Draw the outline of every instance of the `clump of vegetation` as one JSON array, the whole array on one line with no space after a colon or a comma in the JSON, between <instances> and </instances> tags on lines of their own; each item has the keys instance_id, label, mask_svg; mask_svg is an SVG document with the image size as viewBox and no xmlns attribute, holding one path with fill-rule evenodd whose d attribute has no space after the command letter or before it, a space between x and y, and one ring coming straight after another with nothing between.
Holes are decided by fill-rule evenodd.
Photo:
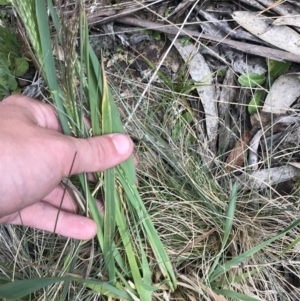
<instances>
[{"instance_id":1,"label":"clump of vegetation","mask_svg":"<svg viewBox=\"0 0 300 301\"><path fill-rule=\"evenodd\" d=\"M20 92L16 78L21 76L25 74L29 67L29 64L26 58L22 54L20 41L18 39L16 31L14 28L9 26L7 18L3 17L0 26L0 45L1 43L0 52L0 100L12 93Z\"/></svg>"},{"instance_id":2,"label":"clump of vegetation","mask_svg":"<svg viewBox=\"0 0 300 301\"><path fill-rule=\"evenodd\" d=\"M89 43L87 21L84 12L83 2L77 3L73 17L67 21L61 8L55 8L53 3L49 0L47 8L43 1L35 1L28 0L23 2L11 1L27 31L23 35L29 38L28 45L32 44L32 52L39 67L47 83L62 126L63 132L67 135L73 135L77 137L89 137L91 132L93 136L118 132L124 132L116 107L106 80L105 73ZM136 180L133 159L131 158L117 167L109 169L102 174L98 173L94 175L98 183L96 187L88 182L87 174L80 174L76 181L79 185L80 192L85 196L86 204L82 204L82 210L88 214L97 222L98 228L97 237L104 263L104 272L108 278L107 283L100 282L95 285L95 281L80 281L90 288L107 296L128 299L135 295L142 300L151 300L152 291L156 290L152 278L153 273L160 271L161 275L159 279L173 291L176 287L176 279L168 256L136 188ZM64 55L58 59L65 61L61 68L62 80L58 82L55 68L58 63L52 52L52 43L49 28L47 10L49 10L56 30L57 41L53 48L59 49L59 45L64 45ZM102 216L96 204L96 197L101 191L105 201L105 217ZM53 277L52 279L36 279L37 285L41 287L67 279ZM81 39L80 59L75 50L75 42L78 31ZM88 110L92 128L89 132L83 121L86 112ZM15 293L12 287L8 294L4 289L0 294L5 297ZM33 291L29 285L26 293L22 292L17 296L21 297ZM155 265L150 264L151 257L157 258ZM71 263L68 257L64 259L67 266ZM78 282L75 276L72 280Z\"/></svg>"},{"instance_id":3,"label":"clump of vegetation","mask_svg":"<svg viewBox=\"0 0 300 301\"><path fill-rule=\"evenodd\" d=\"M248 106L248 111L250 115L255 113L262 107L263 103L266 93L266 89L270 89L275 79L276 79L287 71L291 64L291 62L281 62L269 59L267 60L268 72L268 80L264 75L255 73L245 73L239 76L238 80L239 84L243 87L254 88L259 87L260 89L254 92ZM266 85L266 81L268 87L263 87Z\"/></svg>"}]
</instances>

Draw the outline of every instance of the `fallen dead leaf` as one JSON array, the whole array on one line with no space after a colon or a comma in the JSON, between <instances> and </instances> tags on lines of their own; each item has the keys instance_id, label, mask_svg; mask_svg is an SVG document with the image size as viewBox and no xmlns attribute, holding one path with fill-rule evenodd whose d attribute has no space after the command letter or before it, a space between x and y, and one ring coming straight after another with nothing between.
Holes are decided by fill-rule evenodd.
<instances>
[{"instance_id":1,"label":"fallen dead leaf","mask_svg":"<svg viewBox=\"0 0 300 301\"><path fill-rule=\"evenodd\" d=\"M256 36L265 41L279 48L295 54L300 54L300 35L294 30L287 26L272 26L272 21L267 17L262 15L255 12L245 11L235 11L232 15L233 19L240 25Z\"/></svg>"},{"instance_id":2,"label":"fallen dead leaf","mask_svg":"<svg viewBox=\"0 0 300 301\"><path fill-rule=\"evenodd\" d=\"M203 82L203 85L197 87L197 91L200 97L205 113L205 118L208 138L211 151L215 154L216 148L216 142L218 123L218 111L216 99L216 95L215 87L213 83L214 79L213 74L203 56L199 52L196 45L190 44L184 46L179 41L175 41L174 45L178 51L185 62L187 62L189 68L189 72L193 80L197 82Z\"/></svg>"},{"instance_id":3,"label":"fallen dead leaf","mask_svg":"<svg viewBox=\"0 0 300 301\"><path fill-rule=\"evenodd\" d=\"M259 189L266 188L279 183L285 182L292 179L300 177L300 171L298 168L291 165L284 166L255 171L251 174L245 174L239 178L240 183L244 183L243 190Z\"/></svg>"},{"instance_id":4,"label":"fallen dead leaf","mask_svg":"<svg viewBox=\"0 0 300 301\"><path fill-rule=\"evenodd\" d=\"M243 165L247 156L247 151L249 144L251 140L251 134L249 129L246 129L239 140L236 143L234 147L231 151L226 161L226 169L225 167L226 172L229 172L233 170L237 167L239 167Z\"/></svg>"},{"instance_id":5,"label":"fallen dead leaf","mask_svg":"<svg viewBox=\"0 0 300 301\"><path fill-rule=\"evenodd\" d=\"M277 26L284 25L300 27L300 16L298 15L288 15L277 18L272 24L272 25Z\"/></svg>"},{"instance_id":6,"label":"fallen dead leaf","mask_svg":"<svg viewBox=\"0 0 300 301\"><path fill-rule=\"evenodd\" d=\"M274 114L285 114L290 107L297 99L300 95L300 85L299 74L288 73L290 74L285 74L281 76L275 81L270 90L266 98L262 111L267 112Z\"/></svg>"}]
</instances>

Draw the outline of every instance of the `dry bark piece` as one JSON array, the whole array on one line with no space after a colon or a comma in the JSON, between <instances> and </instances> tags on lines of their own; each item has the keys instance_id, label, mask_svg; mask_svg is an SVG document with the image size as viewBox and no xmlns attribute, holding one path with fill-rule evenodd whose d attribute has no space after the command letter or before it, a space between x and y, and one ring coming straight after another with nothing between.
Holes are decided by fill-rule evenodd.
<instances>
[{"instance_id":1,"label":"dry bark piece","mask_svg":"<svg viewBox=\"0 0 300 301\"><path fill-rule=\"evenodd\" d=\"M220 94L220 98L218 104L220 125L218 139L219 137L219 152L226 152L230 145L231 139L233 139L232 120L230 109L231 104L236 102L238 90L236 86L236 74L232 69L228 69L226 76L224 80L222 89Z\"/></svg>"},{"instance_id":2,"label":"dry bark piece","mask_svg":"<svg viewBox=\"0 0 300 301\"><path fill-rule=\"evenodd\" d=\"M193 4L194 0L182 0L177 6L169 15L167 18L168 19L178 18L187 11L192 4Z\"/></svg>"},{"instance_id":3,"label":"dry bark piece","mask_svg":"<svg viewBox=\"0 0 300 301\"><path fill-rule=\"evenodd\" d=\"M232 14L233 19L240 25L256 36L265 41L279 48L295 54L300 54L300 35L294 30L286 26L272 26L272 20L265 16L255 12L245 11L237 11Z\"/></svg>"},{"instance_id":4,"label":"dry bark piece","mask_svg":"<svg viewBox=\"0 0 300 301\"><path fill-rule=\"evenodd\" d=\"M239 140L237 141L235 146L234 147L231 151L226 161L226 169L225 167L226 172L228 172L232 171L237 167L239 167L243 165L247 156L247 152L248 148L251 138L251 134L249 129L246 129Z\"/></svg>"}]
</instances>

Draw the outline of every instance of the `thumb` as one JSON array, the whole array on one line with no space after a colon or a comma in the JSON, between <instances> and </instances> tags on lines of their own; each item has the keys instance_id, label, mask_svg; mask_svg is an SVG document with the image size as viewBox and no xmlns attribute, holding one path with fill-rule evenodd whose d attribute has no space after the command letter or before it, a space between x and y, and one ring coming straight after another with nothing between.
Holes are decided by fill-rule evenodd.
<instances>
[{"instance_id":1,"label":"thumb","mask_svg":"<svg viewBox=\"0 0 300 301\"><path fill-rule=\"evenodd\" d=\"M76 153L76 157L71 172L72 175L84 172L93 172L102 171L117 165L128 159L131 155L134 147L132 141L129 136L122 134L111 134L84 139L81 139L69 137L71 147L69 147L64 157L63 172L64 176L68 176L70 172L70 165L71 167Z\"/></svg>"}]
</instances>

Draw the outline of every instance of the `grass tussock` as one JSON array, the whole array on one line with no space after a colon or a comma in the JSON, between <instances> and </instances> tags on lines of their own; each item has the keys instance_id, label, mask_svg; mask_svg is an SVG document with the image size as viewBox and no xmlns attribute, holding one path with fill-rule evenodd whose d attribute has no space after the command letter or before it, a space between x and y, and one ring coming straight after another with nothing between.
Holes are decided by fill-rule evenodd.
<instances>
[{"instance_id":1,"label":"grass tussock","mask_svg":"<svg viewBox=\"0 0 300 301\"><path fill-rule=\"evenodd\" d=\"M191 112L190 99L196 96L179 92L191 88L184 85L176 91L162 77L159 85L147 85L116 63L106 74L111 93L105 87L104 72L98 87L99 66L89 46L86 23L82 14L79 25L73 20L73 27L66 24L62 15L55 16L56 6L50 6L53 20L60 29L55 37L44 42L44 47L54 41L57 49L65 38L70 48L66 48L64 64L53 56L54 65L43 65L43 59L50 53L43 53L42 44L35 45L36 39L40 40L41 29L37 19L22 16L22 7L17 9L20 19L28 26L24 35L31 37L28 41L34 51L41 72L47 80L50 93L59 113L61 121L65 123L65 133L84 137L89 134L82 124L83 115L91 117L94 133L99 134L116 130L117 112L113 118L105 113L107 100L114 100L126 132L137 139L136 152L139 158L139 166L137 170L139 198L133 201L141 200L147 211L137 211L130 200L130 189L126 184L132 177L129 166L96 176L103 185L96 193L112 196L120 200L120 209L106 202L106 214L114 214L114 228L97 213L93 204L95 185L90 183L89 191L85 191L87 180L85 175L71 180L91 206L86 210L85 203L82 209L98 221L102 231L94 241L88 242L75 241L39 231L20 227L1 226L0 239L0 295L8 292L24 290L31 300L209 300L243 300L247 301L262 300L297 300L300 296L299 269L299 226L300 220L298 183L290 194L282 195L277 187L266 184L264 188L253 189L251 177L240 179L251 173L247 165L234 172L226 172L222 155L211 154L199 133L196 118L198 111L189 120L184 113ZM163 246L162 257L157 254L147 231L147 220L154 224L157 245ZM85 43L79 55L75 52L75 35L79 31L80 43ZM210 170L203 162L202 153L209 154L209 159L212 163ZM101 95L102 104L90 101L97 97L100 90L105 92ZM26 3L37 5L36 1L22 1L25 14ZM51 81L57 74L61 74L59 81ZM130 172L126 172L127 180L122 176L127 167ZM102 59L104 63L110 60L109 56ZM86 76L78 76L82 70ZM87 12L92 8L87 4ZM32 13L36 14L36 9L32 8ZM88 68L91 63L90 75ZM15 299L23 300L21 296Z\"/></svg>"}]
</instances>

